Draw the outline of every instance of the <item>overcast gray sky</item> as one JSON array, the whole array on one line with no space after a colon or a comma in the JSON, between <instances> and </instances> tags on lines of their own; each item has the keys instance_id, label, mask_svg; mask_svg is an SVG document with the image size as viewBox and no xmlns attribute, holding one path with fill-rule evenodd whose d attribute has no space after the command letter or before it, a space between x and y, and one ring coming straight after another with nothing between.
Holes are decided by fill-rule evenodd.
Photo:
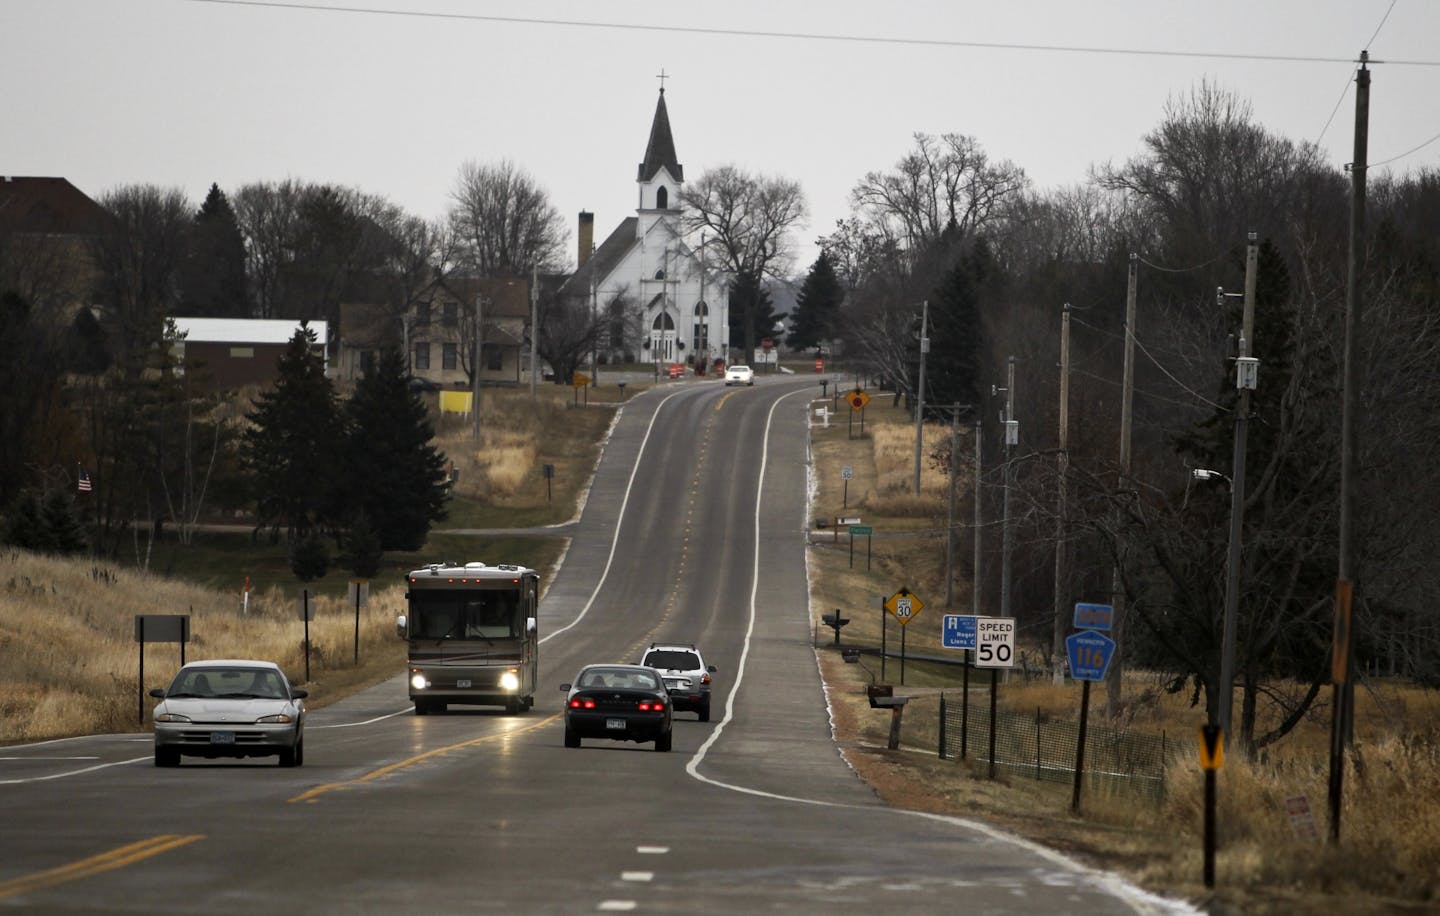
<instances>
[{"instance_id":1,"label":"overcast gray sky","mask_svg":"<svg viewBox=\"0 0 1440 916\"><path fill-rule=\"evenodd\" d=\"M462 162L513 159L544 185L572 231L578 210L592 210L601 236L636 207L635 172L644 150L662 70L678 156L691 180L722 163L801 181L812 213L800 236L799 269L814 258L813 240L849 213L848 193L867 171L888 169L911 148L913 132L970 134L993 156L1020 164L1040 189L1081 182L1093 165L1135 156L1168 101L1207 79L1251 102L1257 121L1294 140L1317 141L1336 166L1351 159L1354 101L1352 60L1368 45L1374 64L1369 158L1397 171L1440 165L1440 6L1436 0L926 0L922 2L742 0L706 3L482 0L351 0L302 3L287 0L0 0L0 175L63 176L92 196L128 183L180 186L199 204L212 181L229 193L247 182L291 178L356 186L430 219L444 214Z\"/></svg>"}]
</instances>

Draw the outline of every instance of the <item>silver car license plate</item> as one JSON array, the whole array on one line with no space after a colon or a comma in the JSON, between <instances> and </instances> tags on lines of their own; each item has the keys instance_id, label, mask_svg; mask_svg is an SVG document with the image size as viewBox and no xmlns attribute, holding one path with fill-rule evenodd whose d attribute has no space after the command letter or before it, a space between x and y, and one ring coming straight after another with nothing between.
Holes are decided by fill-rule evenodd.
<instances>
[{"instance_id":1,"label":"silver car license plate","mask_svg":"<svg viewBox=\"0 0 1440 916\"><path fill-rule=\"evenodd\" d=\"M217 745L233 745L235 742L235 733L232 731L213 731L210 735L210 743Z\"/></svg>"},{"instance_id":2,"label":"silver car license plate","mask_svg":"<svg viewBox=\"0 0 1440 916\"><path fill-rule=\"evenodd\" d=\"M457 688L462 689L466 689L471 688L473 682L469 679L458 679L456 683Z\"/></svg>"},{"instance_id":3,"label":"silver car license plate","mask_svg":"<svg viewBox=\"0 0 1440 916\"><path fill-rule=\"evenodd\" d=\"M624 730L626 726L626 720L619 718L607 718L606 723L606 728L612 730Z\"/></svg>"}]
</instances>

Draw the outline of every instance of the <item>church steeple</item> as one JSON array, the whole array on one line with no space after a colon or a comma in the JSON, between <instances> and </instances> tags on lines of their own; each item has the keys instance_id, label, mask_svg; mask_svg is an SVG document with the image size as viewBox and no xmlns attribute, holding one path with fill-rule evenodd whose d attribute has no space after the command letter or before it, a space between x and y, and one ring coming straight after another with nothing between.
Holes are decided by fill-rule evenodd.
<instances>
[{"instance_id":1,"label":"church steeple","mask_svg":"<svg viewBox=\"0 0 1440 916\"><path fill-rule=\"evenodd\" d=\"M683 167L678 163L665 102L664 89L662 84L644 158L638 169L637 182L651 182L662 167L668 170L672 178L678 183L684 180Z\"/></svg>"}]
</instances>

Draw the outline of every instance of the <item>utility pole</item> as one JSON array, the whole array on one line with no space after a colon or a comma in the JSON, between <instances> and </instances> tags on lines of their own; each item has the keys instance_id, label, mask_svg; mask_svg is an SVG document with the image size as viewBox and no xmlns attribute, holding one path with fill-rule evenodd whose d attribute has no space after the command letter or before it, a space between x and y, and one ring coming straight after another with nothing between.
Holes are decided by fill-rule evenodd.
<instances>
[{"instance_id":1,"label":"utility pole","mask_svg":"<svg viewBox=\"0 0 1440 916\"><path fill-rule=\"evenodd\" d=\"M1067 629L1065 567L1066 552L1065 521L1067 505L1068 439L1068 409L1070 362L1070 303L1065 303L1062 309L1062 320L1060 354L1059 444L1057 459L1057 510L1055 528L1055 549L1052 640L1053 682L1058 685L1064 684L1064 667L1061 661L1066 657L1065 642Z\"/></svg>"},{"instance_id":2,"label":"utility pole","mask_svg":"<svg viewBox=\"0 0 1440 916\"><path fill-rule=\"evenodd\" d=\"M471 405L472 427L472 437L477 444L480 439L480 413L479 409L481 358L483 354L482 294L477 290L475 300L475 316L474 351L472 363L472 401Z\"/></svg>"},{"instance_id":3,"label":"utility pole","mask_svg":"<svg viewBox=\"0 0 1440 916\"><path fill-rule=\"evenodd\" d=\"M536 399L537 378L539 373L537 358L538 320L538 271L537 267L532 267L532 275L530 287L531 313L530 338L530 393L532 404Z\"/></svg>"},{"instance_id":4,"label":"utility pole","mask_svg":"<svg viewBox=\"0 0 1440 916\"><path fill-rule=\"evenodd\" d=\"M1333 846L1339 839L1345 747L1353 738L1353 688L1349 670L1353 659L1351 616L1355 577L1354 522L1358 458L1357 429L1360 421L1361 393L1360 339L1363 310L1363 288L1360 259L1366 243L1366 186L1368 166L1368 124L1370 73L1367 68L1368 52L1362 50L1356 80L1354 154L1351 166L1352 188L1343 369L1343 395L1339 542L1334 633L1332 652L1333 709L1329 785L1330 841Z\"/></svg>"},{"instance_id":5,"label":"utility pole","mask_svg":"<svg viewBox=\"0 0 1440 916\"><path fill-rule=\"evenodd\" d=\"M1231 745L1231 734L1236 643L1245 496L1245 479L1250 393L1255 384L1255 359L1248 356L1253 334L1253 315L1258 266L1258 250L1256 234L1251 232L1247 242L1245 287L1241 335L1239 339L1236 366L1236 385L1239 395L1235 419L1231 484L1230 525L1225 603L1223 621L1217 724L1220 729L1222 741ZM1222 288L1217 293L1218 304L1223 310L1225 294Z\"/></svg>"},{"instance_id":6,"label":"utility pole","mask_svg":"<svg viewBox=\"0 0 1440 916\"><path fill-rule=\"evenodd\" d=\"M975 427L973 484L974 494L973 500L974 504L972 579L972 600L971 615L981 615L982 547L982 532L983 512L981 487L983 442L982 423L977 412Z\"/></svg>"},{"instance_id":7,"label":"utility pole","mask_svg":"<svg viewBox=\"0 0 1440 916\"><path fill-rule=\"evenodd\" d=\"M920 492L921 460L923 432L925 370L926 356L929 350L928 327L928 300L923 300L922 305L922 325L919 344L918 392L916 410L916 421L914 456L914 494L918 496Z\"/></svg>"},{"instance_id":8,"label":"utility pole","mask_svg":"<svg viewBox=\"0 0 1440 916\"><path fill-rule=\"evenodd\" d=\"M1128 268L1122 394L1120 452L1120 477L1117 483L1117 490L1127 486L1131 470L1131 427L1133 408L1134 349L1138 275L1138 255L1131 251ZM1118 560L1112 571L1111 599L1113 614L1111 637L1116 643L1112 656L1112 661L1106 676L1106 695L1107 715L1113 722L1120 714L1123 696L1125 594Z\"/></svg>"},{"instance_id":9,"label":"utility pole","mask_svg":"<svg viewBox=\"0 0 1440 916\"><path fill-rule=\"evenodd\" d=\"M1005 419L1004 426L1006 461L1004 471L1002 546L1001 617L1011 617L1011 563L1013 544L1013 534L1010 521L1010 509L1013 474L1012 449L1018 442L1018 423L1014 416L1015 356L1008 357Z\"/></svg>"},{"instance_id":10,"label":"utility pole","mask_svg":"<svg viewBox=\"0 0 1440 916\"><path fill-rule=\"evenodd\" d=\"M956 480L958 472L958 459L959 428L958 421L960 405L952 405L952 426L949 471L945 569L946 579L945 608L953 609L953 569L955 522Z\"/></svg>"}]
</instances>

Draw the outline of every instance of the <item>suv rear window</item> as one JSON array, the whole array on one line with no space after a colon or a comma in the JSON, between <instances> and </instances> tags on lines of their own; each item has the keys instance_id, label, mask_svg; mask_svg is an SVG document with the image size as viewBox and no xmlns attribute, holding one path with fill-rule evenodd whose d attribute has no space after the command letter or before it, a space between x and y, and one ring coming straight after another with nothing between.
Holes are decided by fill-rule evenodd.
<instances>
[{"instance_id":1,"label":"suv rear window","mask_svg":"<svg viewBox=\"0 0 1440 916\"><path fill-rule=\"evenodd\" d=\"M650 667L666 670L696 670L701 667L698 655L694 652L671 650L654 650L647 654L644 664Z\"/></svg>"}]
</instances>

